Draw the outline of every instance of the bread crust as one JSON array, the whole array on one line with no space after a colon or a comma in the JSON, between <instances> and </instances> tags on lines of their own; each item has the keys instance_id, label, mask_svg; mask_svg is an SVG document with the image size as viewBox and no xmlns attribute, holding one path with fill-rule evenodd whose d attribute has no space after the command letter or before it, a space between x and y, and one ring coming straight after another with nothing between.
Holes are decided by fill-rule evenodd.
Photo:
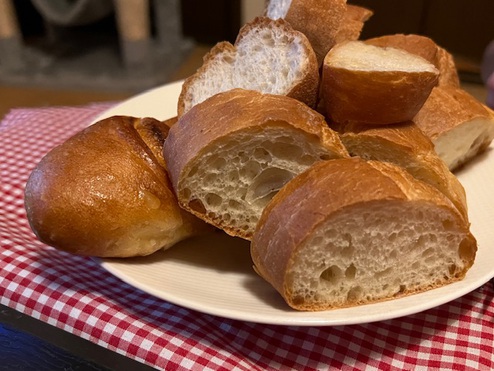
<instances>
[{"instance_id":1,"label":"bread crust","mask_svg":"<svg viewBox=\"0 0 494 371\"><path fill-rule=\"evenodd\" d=\"M430 186L413 178L404 170L396 166L382 162L368 161L356 158L325 161L318 163L288 183L271 201L265 209L259 222L251 244L251 255L257 272L275 288L292 308L303 310L322 310L330 308L315 306L310 303L300 303L293 297L286 279L287 272L294 263L292 258L294 253L314 232L319 225L337 213L357 205L393 200L429 202L440 208L445 208L458 218L457 224L466 236L462 252L466 268L459 276L464 275L473 262L476 250L476 242L456 209L447 198ZM349 187L340 187L341 183Z\"/></svg>"},{"instance_id":2,"label":"bread crust","mask_svg":"<svg viewBox=\"0 0 494 371\"><path fill-rule=\"evenodd\" d=\"M336 66L332 64L333 54L341 47L345 47L346 43L342 43L331 50L327 55L324 61L321 84L321 93L326 115L333 121L339 123L356 122L377 125L397 123L411 120L417 114L429 95L433 87L437 84L438 76L438 71L398 71L362 70Z\"/></svg>"},{"instance_id":3,"label":"bread crust","mask_svg":"<svg viewBox=\"0 0 494 371\"><path fill-rule=\"evenodd\" d=\"M203 63L196 73L185 80L178 100L177 111L177 116L180 117L188 110L188 102L192 100L192 88L199 80L204 78L205 73L216 64L218 59L226 59L231 61L236 58L242 58L237 53L239 45L247 39L251 33L261 30L273 30L284 33L289 40L299 40L307 62L301 74L301 78L293 82L292 86L284 95L291 97L305 103L310 107L314 107L316 103L319 83L319 73L317 60L312 46L306 36L302 33L293 29L291 25L283 19L273 20L266 17L257 17L252 21L243 26L240 30L234 44L224 41L217 44L204 56ZM255 70L251 71L244 70L242 71L234 71L231 73L242 74L256 73ZM232 88L243 88L247 89L250 87L245 86L235 86ZM297 66L297 68L302 68L302 66Z\"/></svg>"},{"instance_id":4,"label":"bread crust","mask_svg":"<svg viewBox=\"0 0 494 371\"><path fill-rule=\"evenodd\" d=\"M416 178L429 184L436 188L450 199L462 215L466 222L468 222L468 211L466 194L464 188L455 175L451 172L443 161L439 158L434 149L434 145L428 136L424 134L413 121L396 124L381 126L373 126L354 124L347 125L343 128L340 128L342 141L351 155L371 160L382 161L393 163L403 168Z\"/></svg>"},{"instance_id":5,"label":"bread crust","mask_svg":"<svg viewBox=\"0 0 494 371\"><path fill-rule=\"evenodd\" d=\"M292 0L290 7L284 19L290 23L295 29L305 34L309 40L315 52L319 66L320 65L328 51L336 44L339 32L347 11L346 0Z\"/></svg>"},{"instance_id":6,"label":"bread crust","mask_svg":"<svg viewBox=\"0 0 494 371\"><path fill-rule=\"evenodd\" d=\"M384 47L390 47L399 48L416 55L420 56L433 64L439 70L440 74L438 82L438 86L445 85L460 87L460 83L457 69L452 55L446 50L438 45L430 38L422 35L412 34L394 34L392 35L386 35L365 40L366 43L377 46Z\"/></svg>"},{"instance_id":7,"label":"bread crust","mask_svg":"<svg viewBox=\"0 0 494 371\"><path fill-rule=\"evenodd\" d=\"M491 110L463 89L452 86L443 85L434 88L424 105L413 119L418 126L433 142L439 155L447 164L451 171L456 170L477 155L487 149L494 138L494 117ZM472 143L466 146L463 153L459 153L454 143L448 143L452 137L457 137L460 142L468 143L464 136L470 132L474 134L477 129L477 137L471 139Z\"/></svg>"},{"instance_id":8,"label":"bread crust","mask_svg":"<svg viewBox=\"0 0 494 371\"><path fill-rule=\"evenodd\" d=\"M490 117L488 109L475 98L463 89L447 86L441 86L433 89L425 104L413 120L426 135L430 137L433 141L443 134L452 130L463 123L479 118L486 118Z\"/></svg>"},{"instance_id":9,"label":"bread crust","mask_svg":"<svg viewBox=\"0 0 494 371\"><path fill-rule=\"evenodd\" d=\"M187 179L187 175L194 166L196 159L200 158L203 152L215 145L221 145L223 139L236 132L243 131L250 131L253 136L260 132L266 127L274 125L281 125L304 132L317 138L321 145L340 156L349 157L347 152L336 133L327 126L324 117L297 100L288 97L265 94L254 91L239 89L235 89L218 94L195 106L179 119L178 123L171 128L164 147L164 155L168 165L170 177L181 206L203 220L213 224L217 223L206 215L206 211L196 208L188 202L181 185ZM242 230L232 229L227 225L217 225L230 234L246 238L251 238Z\"/></svg>"},{"instance_id":10,"label":"bread crust","mask_svg":"<svg viewBox=\"0 0 494 371\"><path fill-rule=\"evenodd\" d=\"M335 44L351 40L357 40L359 39L365 23L367 21L372 17L373 11L364 7L359 6L350 4L347 4L345 13L339 29L336 36Z\"/></svg>"},{"instance_id":11,"label":"bread crust","mask_svg":"<svg viewBox=\"0 0 494 371\"><path fill-rule=\"evenodd\" d=\"M148 118L143 120L125 116L113 116L88 127L49 152L32 171L25 188L25 205L30 226L41 241L62 250L81 255L104 257L126 257L150 254L159 249L170 246L179 240L194 234L203 223L179 208L164 167L162 165L162 143L169 129L159 121Z\"/></svg>"}]
</instances>

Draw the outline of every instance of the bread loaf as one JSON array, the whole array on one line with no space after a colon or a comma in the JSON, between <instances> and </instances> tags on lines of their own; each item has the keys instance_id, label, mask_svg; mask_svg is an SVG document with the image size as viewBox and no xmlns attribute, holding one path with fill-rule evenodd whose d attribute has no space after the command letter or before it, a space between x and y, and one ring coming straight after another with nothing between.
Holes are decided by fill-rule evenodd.
<instances>
[{"instance_id":1,"label":"bread loaf","mask_svg":"<svg viewBox=\"0 0 494 371\"><path fill-rule=\"evenodd\" d=\"M327 126L324 117L297 100L288 97L267 94L241 89L234 89L216 95L195 106L179 119L178 123L173 126L165 143L164 152L173 186L182 207L199 217L232 235L249 240L266 203L285 183L317 161L349 156L336 133Z\"/></svg>"},{"instance_id":2,"label":"bread loaf","mask_svg":"<svg viewBox=\"0 0 494 371\"><path fill-rule=\"evenodd\" d=\"M422 35L410 34L395 34L391 35L387 35L365 40L366 43L377 46L384 47L390 47L402 49L408 52L422 57L432 63L439 71L439 76L438 85L447 85L459 87L460 83L458 72L452 55L445 49L436 44L431 38Z\"/></svg>"},{"instance_id":3,"label":"bread loaf","mask_svg":"<svg viewBox=\"0 0 494 371\"><path fill-rule=\"evenodd\" d=\"M438 156L430 139L412 121L392 125L378 126L373 126L354 124L347 125L340 129L342 141L351 156L358 156L363 159L381 161L393 163L405 169L414 177L431 185L439 190L451 200L467 222L468 218L468 211L465 191L462 185L455 175L449 171L448 167Z\"/></svg>"},{"instance_id":4,"label":"bread loaf","mask_svg":"<svg viewBox=\"0 0 494 371\"><path fill-rule=\"evenodd\" d=\"M400 167L387 163L351 158L319 162L289 182L271 201L264 211L251 241L251 254L256 269L283 297L292 308L299 310L324 310L358 305L391 299L432 289L462 279L474 261L477 247L468 225L448 199L436 189L414 178Z\"/></svg>"},{"instance_id":5,"label":"bread loaf","mask_svg":"<svg viewBox=\"0 0 494 371\"><path fill-rule=\"evenodd\" d=\"M488 148L494 137L494 116L492 111L467 92L459 88L448 86L441 86L435 88L421 109L413 120L424 133L431 139L440 158L446 163L450 170L454 171Z\"/></svg>"},{"instance_id":6,"label":"bread loaf","mask_svg":"<svg viewBox=\"0 0 494 371\"><path fill-rule=\"evenodd\" d=\"M321 88L321 93L326 115L337 123L356 122L377 125L396 123L411 120L423 105L433 87L437 84L439 72L432 64L420 57L395 48L384 48L366 44L361 41L351 41L336 45L326 56L323 65Z\"/></svg>"},{"instance_id":7,"label":"bread loaf","mask_svg":"<svg viewBox=\"0 0 494 371\"><path fill-rule=\"evenodd\" d=\"M32 171L25 188L25 205L29 222L33 231L42 242L62 250L81 255L104 257L126 257L150 254L160 249L169 247L181 240L204 231L206 224L180 209L165 170L162 152L163 144L168 132L168 127L155 119L140 119L124 116L114 116L96 123L80 132L49 152Z\"/></svg>"},{"instance_id":8,"label":"bread loaf","mask_svg":"<svg viewBox=\"0 0 494 371\"><path fill-rule=\"evenodd\" d=\"M293 28L305 34L309 40L316 54L318 65L320 65L328 51L336 44L338 37L343 37L339 34L347 12L346 0L293 0L289 1L281 0L270 0L267 5L265 15L272 19L284 19L291 24ZM354 14L352 9L352 13L347 16L350 18L359 18L358 14Z\"/></svg>"},{"instance_id":9,"label":"bread loaf","mask_svg":"<svg viewBox=\"0 0 494 371\"><path fill-rule=\"evenodd\" d=\"M196 73L185 80L178 102L178 117L185 113L192 107L217 93L236 88L241 88L279 95L286 95L299 100L312 107L316 104L319 79L318 65L312 47L304 34L293 29L288 23L281 19L276 21L260 17L245 25L240 31L234 45L227 42L221 42L214 46L209 53L205 56L203 64Z\"/></svg>"}]
</instances>

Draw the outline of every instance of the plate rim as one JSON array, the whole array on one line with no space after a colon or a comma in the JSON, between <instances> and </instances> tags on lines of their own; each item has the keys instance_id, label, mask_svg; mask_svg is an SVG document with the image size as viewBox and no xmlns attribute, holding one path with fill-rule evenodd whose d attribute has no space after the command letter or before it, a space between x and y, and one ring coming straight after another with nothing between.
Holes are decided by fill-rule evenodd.
<instances>
[{"instance_id":1,"label":"plate rim","mask_svg":"<svg viewBox=\"0 0 494 371\"><path fill-rule=\"evenodd\" d=\"M395 299L387 300L360 306L312 312L296 311L288 311L289 315L277 318L260 314L255 315L248 312L240 312L220 306L216 307L199 303L187 298L164 292L141 282L135 277L131 277L126 274L110 259L94 259L107 271L124 282L153 296L176 305L203 313L230 319L273 325L300 326L332 326L361 324L394 319L419 313L455 300L471 292L485 284L494 278L494 268L489 272L483 274L472 282L467 284L470 272L475 266L475 262L463 280L423 292ZM98 115L91 123L92 124L104 118L124 112L124 107L131 106L139 103L157 95L176 94L172 98L176 101L178 97L176 93L180 90L183 80L173 82L152 88L123 101ZM405 302L431 296L426 304L418 305L403 306L399 310L395 309L390 312L370 315L364 319L358 318L332 319L330 315L340 311L349 311L353 308L359 308L373 306L382 306L386 307L386 303L394 303ZM149 115L155 118L163 120L173 117L173 113L163 111L162 115L158 114ZM456 291L451 289L456 287ZM129 264L132 264L129 258Z\"/></svg>"}]
</instances>

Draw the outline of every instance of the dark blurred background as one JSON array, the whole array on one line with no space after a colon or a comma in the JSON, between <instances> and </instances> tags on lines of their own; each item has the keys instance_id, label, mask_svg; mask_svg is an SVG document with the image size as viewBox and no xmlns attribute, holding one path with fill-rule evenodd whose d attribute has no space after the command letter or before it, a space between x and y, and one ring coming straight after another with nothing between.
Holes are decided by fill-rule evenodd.
<instances>
[{"instance_id":1,"label":"dark blurred background","mask_svg":"<svg viewBox=\"0 0 494 371\"><path fill-rule=\"evenodd\" d=\"M239 29L244 23L261 14L264 8L264 0L11 0L3 0L0 4L0 93L1 97L0 116L11 106L25 105L72 104L101 100L123 99L148 88L184 78L191 74L201 65L203 56L216 42L224 40L234 41ZM481 90L483 83L480 73L485 49L494 38L494 0L416 0L412 1L394 0L350 0L347 2L371 8L375 13L364 27L362 38L395 33L415 33L429 36L453 54L463 82ZM42 89L43 100L38 101Z\"/></svg>"}]
</instances>

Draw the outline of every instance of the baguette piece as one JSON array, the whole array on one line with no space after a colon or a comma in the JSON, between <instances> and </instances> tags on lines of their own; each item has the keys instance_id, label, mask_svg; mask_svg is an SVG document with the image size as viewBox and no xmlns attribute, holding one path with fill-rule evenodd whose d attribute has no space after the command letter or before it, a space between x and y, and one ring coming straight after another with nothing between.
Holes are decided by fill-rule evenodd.
<instances>
[{"instance_id":1,"label":"baguette piece","mask_svg":"<svg viewBox=\"0 0 494 371\"><path fill-rule=\"evenodd\" d=\"M411 120L420 109L438 80L439 72L432 64L420 57L395 48L385 48L369 45L361 41L351 41L336 45L326 56L323 67L321 85L321 97L325 110L325 114L333 121L337 123L357 122L372 125L378 125L396 123Z\"/></svg>"},{"instance_id":2,"label":"baguette piece","mask_svg":"<svg viewBox=\"0 0 494 371\"><path fill-rule=\"evenodd\" d=\"M487 149L494 138L494 116L492 111L463 89L447 86L441 86L434 89L424 105L413 120L418 126L432 141L439 156L447 165L450 170L454 171Z\"/></svg>"},{"instance_id":3,"label":"baguette piece","mask_svg":"<svg viewBox=\"0 0 494 371\"><path fill-rule=\"evenodd\" d=\"M203 65L191 76L185 80L178 101L178 118L187 112L190 108L217 93L236 88L241 88L279 95L286 95L299 100L312 107L316 104L319 79L318 65L315 54L309 41L304 34L293 29L288 22L280 19L276 21L263 17L259 17L244 26L240 30L234 45L227 42L221 42L214 46L204 58Z\"/></svg>"},{"instance_id":4,"label":"baguette piece","mask_svg":"<svg viewBox=\"0 0 494 371\"><path fill-rule=\"evenodd\" d=\"M305 34L309 40L316 54L318 65L320 65L328 51L336 44L344 20L347 13L347 9L346 0L270 0L267 5L265 13L268 18L275 19L284 19L291 24L293 28Z\"/></svg>"},{"instance_id":5,"label":"baguette piece","mask_svg":"<svg viewBox=\"0 0 494 371\"><path fill-rule=\"evenodd\" d=\"M462 185L456 176L449 170L447 166L438 156L431 141L419 128L414 122L410 121L391 125L379 126L373 126L353 124L345 126L340 136L350 155L366 159L393 163L403 168L416 178L433 186L449 198L456 207L466 221L468 221L468 212L466 194Z\"/></svg>"},{"instance_id":6,"label":"baguette piece","mask_svg":"<svg viewBox=\"0 0 494 371\"><path fill-rule=\"evenodd\" d=\"M332 160L318 163L288 183L265 208L251 242L251 254L257 272L276 288L292 309L317 311L358 305L381 301L428 290L462 279L474 261L477 245L468 225L448 199L436 189L414 178L400 167L388 163L351 158Z\"/></svg>"},{"instance_id":7,"label":"baguette piece","mask_svg":"<svg viewBox=\"0 0 494 371\"><path fill-rule=\"evenodd\" d=\"M41 241L58 249L81 255L103 257L126 257L148 255L160 249L169 247L181 240L209 229L203 222L182 210L179 206L166 173L162 152L163 144L169 129L164 123L150 118L141 119L124 116L115 116L100 121L78 133L45 155L29 176L25 189L25 205L29 222L33 231Z\"/></svg>"},{"instance_id":8,"label":"baguette piece","mask_svg":"<svg viewBox=\"0 0 494 371\"><path fill-rule=\"evenodd\" d=\"M346 41L354 41L359 39L364 26L366 21L368 21L373 16L373 11L364 7L356 5L347 4L345 13L339 29L336 36L335 43L336 44Z\"/></svg>"},{"instance_id":9,"label":"baguette piece","mask_svg":"<svg viewBox=\"0 0 494 371\"><path fill-rule=\"evenodd\" d=\"M182 207L204 220L234 236L249 240L265 205L280 188L296 175L318 161L349 156L336 133L328 127L323 116L293 98L267 94L241 89L234 89L216 95L195 106L179 119L178 123L173 126L165 143L164 152L173 186Z\"/></svg>"},{"instance_id":10,"label":"baguette piece","mask_svg":"<svg viewBox=\"0 0 494 371\"><path fill-rule=\"evenodd\" d=\"M365 40L366 43L377 46L384 47L390 47L402 49L408 52L422 57L432 63L439 70L440 74L438 82L438 86L445 85L460 87L460 82L458 72L452 55L445 49L436 44L432 39L422 35L412 34L394 34L392 35L386 35Z\"/></svg>"}]
</instances>

